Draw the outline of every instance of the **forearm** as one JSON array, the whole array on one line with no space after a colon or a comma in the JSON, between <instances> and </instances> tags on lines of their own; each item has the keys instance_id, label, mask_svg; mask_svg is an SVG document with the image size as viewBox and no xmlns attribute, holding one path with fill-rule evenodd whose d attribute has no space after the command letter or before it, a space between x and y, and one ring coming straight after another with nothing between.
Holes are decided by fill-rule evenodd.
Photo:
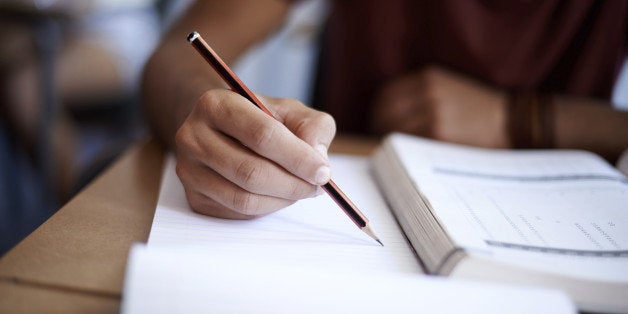
<instances>
[{"instance_id":1,"label":"forearm","mask_svg":"<svg viewBox=\"0 0 628 314\"><path fill-rule=\"evenodd\" d=\"M225 86L223 82L185 40L186 35L194 30L199 31L208 42L229 65L250 46L263 39L281 24L289 6L283 1L272 0L256 1L231 1L200 1L194 5L182 20L166 36L146 66L142 85L143 103L147 119L158 137L172 148L174 143L174 134L204 91Z\"/></svg>"},{"instance_id":2,"label":"forearm","mask_svg":"<svg viewBox=\"0 0 628 314\"><path fill-rule=\"evenodd\" d=\"M187 52L166 41L159 48L146 65L144 75L142 87L142 104L145 115L156 137L172 148L174 143L174 134L193 106L195 101L204 90L217 86L215 79L199 70L204 69L199 59L194 61L192 51ZM191 49L182 41L183 48ZM198 64L195 68L194 64Z\"/></svg>"},{"instance_id":3,"label":"forearm","mask_svg":"<svg viewBox=\"0 0 628 314\"><path fill-rule=\"evenodd\" d=\"M555 116L554 125L554 143L557 148L573 148L589 150L597 153L612 161L616 160L624 149L628 148L628 112L615 110L609 104L590 99L565 96L555 96L553 100Z\"/></svg>"}]
</instances>

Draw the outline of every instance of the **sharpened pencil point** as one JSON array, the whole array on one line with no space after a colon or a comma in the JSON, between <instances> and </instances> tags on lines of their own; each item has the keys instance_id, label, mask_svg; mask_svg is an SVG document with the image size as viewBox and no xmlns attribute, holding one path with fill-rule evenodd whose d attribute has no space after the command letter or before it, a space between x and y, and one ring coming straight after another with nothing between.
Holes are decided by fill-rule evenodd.
<instances>
[{"instance_id":1,"label":"sharpened pencil point","mask_svg":"<svg viewBox=\"0 0 628 314\"><path fill-rule=\"evenodd\" d=\"M383 244L375 234L368 223L367 223L365 227L361 228L361 230L371 237L373 239L379 243L380 245L384 246Z\"/></svg>"}]
</instances>

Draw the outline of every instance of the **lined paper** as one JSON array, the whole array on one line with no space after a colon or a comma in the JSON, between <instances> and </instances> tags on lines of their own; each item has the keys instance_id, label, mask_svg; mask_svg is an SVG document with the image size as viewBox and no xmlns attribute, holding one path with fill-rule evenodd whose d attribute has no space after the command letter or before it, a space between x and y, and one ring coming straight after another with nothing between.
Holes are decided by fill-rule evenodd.
<instances>
[{"instance_id":1,"label":"lined paper","mask_svg":"<svg viewBox=\"0 0 628 314\"><path fill-rule=\"evenodd\" d=\"M367 158L331 155L332 176L336 182L372 223L372 227L386 246L382 247L357 228L327 194L303 200L270 215L253 220L228 220L205 216L192 211L188 204L181 184L175 172L175 159L170 155L165 164L160 195L148 243L148 246L195 247L199 250L207 250L216 254L231 256L235 259L254 258L258 260L282 258L295 264L314 264L318 268L333 268L344 267L374 271L422 273L420 264L370 176Z\"/></svg>"},{"instance_id":2,"label":"lined paper","mask_svg":"<svg viewBox=\"0 0 628 314\"><path fill-rule=\"evenodd\" d=\"M369 219L385 247L381 246L360 231L327 195L300 201L289 207L262 218L248 221L225 220L196 214L189 208L180 182L175 173L175 161L171 156L166 160L159 199L148 244L135 246L130 254L121 309L123 313L211 313L215 312L256 313L380 313L384 312L501 313L505 310L512 313L574 313L574 306L564 293L552 290L460 281L423 275L418 261L370 176L367 158L331 156L334 180Z\"/></svg>"}]
</instances>

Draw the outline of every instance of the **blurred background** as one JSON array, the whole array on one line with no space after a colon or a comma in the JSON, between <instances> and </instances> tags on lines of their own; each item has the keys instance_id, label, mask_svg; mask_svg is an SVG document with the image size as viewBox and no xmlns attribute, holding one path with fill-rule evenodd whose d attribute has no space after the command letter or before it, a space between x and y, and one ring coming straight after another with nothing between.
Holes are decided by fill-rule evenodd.
<instances>
[{"instance_id":1,"label":"blurred background","mask_svg":"<svg viewBox=\"0 0 628 314\"><path fill-rule=\"evenodd\" d=\"M158 42L160 34L184 11L191 0L0 0L0 120L0 256L43 222L104 169L131 144L149 137L139 106L138 86L143 66ZM267 41L254 48L239 61L234 70L250 88L265 95L297 98L305 103L310 103L318 50L317 40L327 15L328 5L325 0L300 1L293 9L284 25ZM613 93L613 103L628 110L628 65L624 63L623 71ZM270 72L274 73L273 80L262 79ZM182 45L186 45L185 34L181 34Z\"/></svg>"},{"instance_id":2,"label":"blurred background","mask_svg":"<svg viewBox=\"0 0 628 314\"><path fill-rule=\"evenodd\" d=\"M105 167L131 143L147 135L138 107L138 85L142 67L157 43L162 28L167 2L146 0L117 1L49 0L0 0L0 158L0 254L6 251L42 223Z\"/></svg>"}]
</instances>

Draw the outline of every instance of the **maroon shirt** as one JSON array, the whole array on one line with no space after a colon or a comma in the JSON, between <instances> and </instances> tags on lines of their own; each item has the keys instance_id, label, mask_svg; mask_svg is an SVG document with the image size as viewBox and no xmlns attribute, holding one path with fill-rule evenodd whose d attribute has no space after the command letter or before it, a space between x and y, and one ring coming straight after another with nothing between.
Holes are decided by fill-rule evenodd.
<instances>
[{"instance_id":1,"label":"maroon shirt","mask_svg":"<svg viewBox=\"0 0 628 314\"><path fill-rule=\"evenodd\" d=\"M373 97L384 84L397 77L420 69L427 64L436 64L506 90L569 94L609 100L613 85L627 52L628 34L628 1L620 0L599 1L589 0L517 0L511 1L489 0L436 0L432 1L400 0L333 0L332 11L324 40L317 98L320 107L334 116L341 131L368 133L368 114Z\"/></svg>"}]
</instances>

